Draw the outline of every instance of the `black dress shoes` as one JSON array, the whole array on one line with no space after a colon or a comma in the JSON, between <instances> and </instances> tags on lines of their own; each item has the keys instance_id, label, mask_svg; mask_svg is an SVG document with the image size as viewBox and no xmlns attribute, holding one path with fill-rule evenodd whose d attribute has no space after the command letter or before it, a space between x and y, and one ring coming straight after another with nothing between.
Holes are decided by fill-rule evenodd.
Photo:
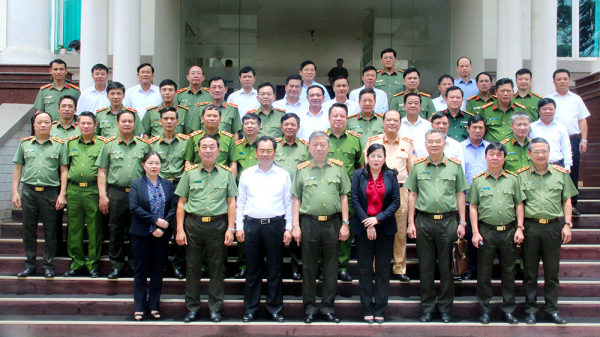
<instances>
[{"instance_id":1,"label":"black dress shoes","mask_svg":"<svg viewBox=\"0 0 600 337\"><path fill-rule=\"evenodd\" d=\"M190 311L184 318L183 322L185 323L189 323L196 320L198 315L198 312L196 311Z\"/></svg>"},{"instance_id":2,"label":"black dress shoes","mask_svg":"<svg viewBox=\"0 0 600 337\"><path fill-rule=\"evenodd\" d=\"M292 274L292 279L297 281L302 280L302 275L300 273L294 272Z\"/></svg>"},{"instance_id":3,"label":"black dress shoes","mask_svg":"<svg viewBox=\"0 0 600 337\"><path fill-rule=\"evenodd\" d=\"M526 316L525 320L526 324L536 324L536 314L532 313L528 313Z\"/></svg>"},{"instance_id":4,"label":"black dress shoes","mask_svg":"<svg viewBox=\"0 0 600 337\"><path fill-rule=\"evenodd\" d=\"M281 314L277 313L274 313L276 314L272 314L271 319L273 321L278 323L282 323L286 321L285 320L284 318Z\"/></svg>"},{"instance_id":5,"label":"black dress shoes","mask_svg":"<svg viewBox=\"0 0 600 337\"><path fill-rule=\"evenodd\" d=\"M80 271L74 269L70 269L62 276L67 277L74 277L80 275Z\"/></svg>"},{"instance_id":6,"label":"black dress shoes","mask_svg":"<svg viewBox=\"0 0 600 337\"><path fill-rule=\"evenodd\" d=\"M117 279L119 278L121 274L121 270L117 269L115 269L110 273L108 274L107 278L110 279Z\"/></svg>"},{"instance_id":7,"label":"black dress shoes","mask_svg":"<svg viewBox=\"0 0 600 337\"><path fill-rule=\"evenodd\" d=\"M317 277L317 280L323 282L324 278L324 276L322 272L320 272Z\"/></svg>"},{"instance_id":8,"label":"black dress shoes","mask_svg":"<svg viewBox=\"0 0 600 337\"><path fill-rule=\"evenodd\" d=\"M323 315L323 316L325 320L326 321L330 323L340 323L340 320L336 316L331 313L327 313Z\"/></svg>"},{"instance_id":9,"label":"black dress shoes","mask_svg":"<svg viewBox=\"0 0 600 337\"><path fill-rule=\"evenodd\" d=\"M553 313L555 314L548 315L547 313L545 317L546 321L557 324L567 324L567 321L561 318L558 313Z\"/></svg>"},{"instance_id":10,"label":"black dress shoes","mask_svg":"<svg viewBox=\"0 0 600 337\"><path fill-rule=\"evenodd\" d=\"M180 279L185 279L185 274L180 270L175 269L173 273L175 278Z\"/></svg>"},{"instance_id":11,"label":"black dress shoes","mask_svg":"<svg viewBox=\"0 0 600 337\"><path fill-rule=\"evenodd\" d=\"M374 322L374 318L364 318L364 322L368 324L373 324Z\"/></svg>"},{"instance_id":12,"label":"black dress shoes","mask_svg":"<svg viewBox=\"0 0 600 337\"><path fill-rule=\"evenodd\" d=\"M511 313L503 313L503 319L506 323L511 324L518 324L518 319Z\"/></svg>"},{"instance_id":13,"label":"black dress shoes","mask_svg":"<svg viewBox=\"0 0 600 337\"><path fill-rule=\"evenodd\" d=\"M245 313L242 319L242 322L247 323L254 321L255 319L254 315L250 313Z\"/></svg>"},{"instance_id":14,"label":"black dress shoes","mask_svg":"<svg viewBox=\"0 0 600 337\"><path fill-rule=\"evenodd\" d=\"M405 274L399 274L398 277L399 281L402 282L409 283L411 281L410 277L409 277Z\"/></svg>"},{"instance_id":15,"label":"black dress shoes","mask_svg":"<svg viewBox=\"0 0 600 337\"><path fill-rule=\"evenodd\" d=\"M420 318L420 322L431 322L432 320L432 313L426 312L425 314L424 312Z\"/></svg>"},{"instance_id":16,"label":"black dress shoes","mask_svg":"<svg viewBox=\"0 0 600 337\"><path fill-rule=\"evenodd\" d=\"M246 271L247 270L243 269L241 270L236 274L234 276L235 279L245 279L246 277Z\"/></svg>"},{"instance_id":17,"label":"black dress shoes","mask_svg":"<svg viewBox=\"0 0 600 337\"><path fill-rule=\"evenodd\" d=\"M340 271L338 274L338 279L343 282L352 282L352 276L346 271Z\"/></svg>"},{"instance_id":18,"label":"black dress shoes","mask_svg":"<svg viewBox=\"0 0 600 337\"><path fill-rule=\"evenodd\" d=\"M375 317L375 319L374 319L376 323L381 324L385 323L384 322L384 318L382 317Z\"/></svg>"},{"instance_id":19,"label":"black dress shoes","mask_svg":"<svg viewBox=\"0 0 600 337\"><path fill-rule=\"evenodd\" d=\"M452 315L451 317L450 313L440 313L440 318L441 322L446 323L450 323L452 320Z\"/></svg>"},{"instance_id":20,"label":"black dress shoes","mask_svg":"<svg viewBox=\"0 0 600 337\"><path fill-rule=\"evenodd\" d=\"M470 271L465 274L465 276L461 279L466 280L476 280L476 271Z\"/></svg>"},{"instance_id":21,"label":"black dress shoes","mask_svg":"<svg viewBox=\"0 0 600 337\"><path fill-rule=\"evenodd\" d=\"M55 276L55 272L51 269L44 269L44 277L47 278L54 278Z\"/></svg>"},{"instance_id":22,"label":"black dress shoes","mask_svg":"<svg viewBox=\"0 0 600 337\"><path fill-rule=\"evenodd\" d=\"M19 273L17 275L18 278L25 278L31 276L35 276L36 274L36 269L34 268L28 268Z\"/></svg>"},{"instance_id":23,"label":"black dress shoes","mask_svg":"<svg viewBox=\"0 0 600 337\"><path fill-rule=\"evenodd\" d=\"M304 323L309 324L314 322L315 320L316 319L314 314L310 314L306 315L306 316L304 320Z\"/></svg>"},{"instance_id":24,"label":"black dress shoes","mask_svg":"<svg viewBox=\"0 0 600 337\"><path fill-rule=\"evenodd\" d=\"M100 275L98 270L90 270L89 272L89 276L92 278L98 278Z\"/></svg>"},{"instance_id":25,"label":"black dress shoes","mask_svg":"<svg viewBox=\"0 0 600 337\"><path fill-rule=\"evenodd\" d=\"M214 323L220 323L222 319L221 315L219 312L215 311L210 311L210 313L209 320L213 322Z\"/></svg>"},{"instance_id":26,"label":"black dress shoes","mask_svg":"<svg viewBox=\"0 0 600 337\"><path fill-rule=\"evenodd\" d=\"M479 317L479 319L480 323L485 324L489 324L490 322L490 317L488 313L481 313Z\"/></svg>"}]
</instances>

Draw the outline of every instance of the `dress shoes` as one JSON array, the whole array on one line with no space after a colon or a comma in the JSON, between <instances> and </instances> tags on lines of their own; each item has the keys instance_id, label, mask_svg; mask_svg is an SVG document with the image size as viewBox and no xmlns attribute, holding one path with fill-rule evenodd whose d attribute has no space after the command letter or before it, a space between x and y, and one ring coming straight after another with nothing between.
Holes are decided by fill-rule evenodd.
<instances>
[{"instance_id":1,"label":"dress shoes","mask_svg":"<svg viewBox=\"0 0 600 337\"><path fill-rule=\"evenodd\" d=\"M245 269L241 269L238 273L234 275L234 278L237 279L245 279L246 277L246 271Z\"/></svg>"},{"instance_id":2,"label":"dress shoes","mask_svg":"<svg viewBox=\"0 0 600 337\"><path fill-rule=\"evenodd\" d=\"M469 271L461 278L464 280L476 280L476 271Z\"/></svg>"},{"instance_id":3,"label":"dress shoes","mask_svg":"<svg viewBox=\"0 0 600 337\"><path fill-rule=\"evenodd\" d=\"M555 313L550 315L546 314L545 317L546 321L557 324L567 324L567 321L561 318L558 313Z\"/></svg>"},{"instance_id":4,"label":"dress shoes","mask_svg":"<svg viewBox=\"0 0 600 337\"><path fill-rule=\"evenodd\" d=\"M480 323L485 324L489 324L490 322L490 317L488 313L481 313L479 317L479 319Z\"/></svg>"},{"instance_id":5,"label":"dress shoes","mask_svg":"<svg viewBox=\"0 0 600 337\"><path fill-rule=\"evenodd\" d=\"M111 273L108 274L107 278L110 279L118 279L121 275L122 271L118 269L114 269Z\"/></svg>"},{"instance_id":6,"label":"dress shoes","mask_svg":"<svg viewBox=\"0 0 600 337\"><path fill-rule=\"evenodd\" d=\"M28 268L19 273L17 275L18 278L25 278L31 276L35 276L36 274L36 269L34 268Z\"/></svg>"},{"instance_id":7,"label":"dress shoes","mask_svg":"<svg viewBox=\"0 0 600 337\"><path fill-rule=\"evenodd\" d=\"M398 278L400 282L409 283L411 281L410 277L409 277L405 274L400 274L399 273Z\"/></svg>"},{"instance_id":8,"label":"dress shoes","mask_svg":"<svg viewBox=\"0 0 600 337\"><path fill-rule=\"evenodd\" d=\"M173 273L175 278L180 279L185 279L185 274L180 270L175 269Z\"/></svg>"},{"instance_id":9,"label":"dress shoes","mask_svg":"<svg viewBox=\"0 0 600 337\"><path fill-rule=\"evenodd\" d=\"M277 313L276 313L271 315L271 320L278 323L282 323L286 321L285 320L284 318L281 314Z\"/></svg>"},{"instance_id":10,"label":"dress shoes","mask_svg":"<svg viewBox=\"0 0 600 337\"><path fill-rule=\"evenodd\" d=\"M352 276L346 271L339 271L338 275L338 279L343 282L352 282Z\"/></svg>"},{"instance_id":11,"label":"dress shoes","mask_svg":"<svg viewBox=\"0 0 600 337\"><path fill-rule=\"evenodd\" d=\"M450 323L452 320L452 315L451 317L450 313L440 313L440 318L441 322L446 323Z\"/></svg>"},{"instance_id":12,"label":"dress shoes","mask_svg":"<svg viewBox=\"0 0 600 337\"><path fill-rule=\"evenodd\" d=\"M374 318L364 318L364 322L368 324L373 324L374 322Z\"/></svg>"},{"instance_id":13,"label":"dress shoes","mask_svg":"<svg viewBox=\"0 0 600 337\"><path fill-rule=\"evenodd\" d=\"M376 323L381 324L383 324L385 319L382 317L375 317L374 319Z\"/></svg>"},{"instance_id":14,"label":"dress shoes","mask_svg":"<svg viewBox=\"0 0 600 337\"><path fill-rule=\"evenodd\" d=\"M518 319L511 313L503 313L503 319L506 323L511 324L518 324Z\"/></svg>"},{"instance_id":15,"label":"dress shoes","mask_svg":"<svg viewBox=\"0 0 600 337\"><path fill-rule=\"evenodd\" d=\"M209 320L213 322L214 323L220 323L222 319L221 314L217 311L212 311L211 309L210 313Z\"/></svg>"},{"instance_id":16,"label":"dress shoes","mask_svg":"<svg viewBox=\"0 0 600 337\"><path fill-rule=\"evenodd\" d=\"M318 274L317 279L319 281L323 282L324 280L324 276L322 272Z\"/></svg>"},{"instance_id":17,"label":"dress shoes","mask_svg":"<svg viewBox=\"0 0 600 337\"><path fill-rule=\"evenodd\" d=\"M526 324L536 324L536 314L534 313L528 313L526 316L525 320Z\"/></svg>"},{"instance_id":18,"label":"dress shoes","mask_svg":"<svg viewBox=\"0 0 600 337\"><path fill-rule=\"evenodd\" d=\"M67 277L74 277L79 275L82 273L78 270L72 269L70 269L62 276Z\"/></svg>"},{"instance_id":19,"label":"dress shoes","mask_svg":"<svg viewBox=\"0 0 600 337\"><path fill-rule=\"evenodd\" d=\"M183 322L185 323L189 323L196 320L198 315L198 312L196 311L191 311L184 317Z\"/></svg>"},{"instance_id":20,"label":"dress shoes","mask_svg":"<svg viewBox=\"0 0 600 337\"><path fill-rule=\"evenodd\" d=\"M98 270L90 270L89 272L89 276L92 278L98 278L100 275Z\"/></svg>"},{"instance_id":21,"label":"dress shoes","mask_svg":"<svg viewBox=\"0 0 600 337\"><path fill-rule=\"evenodd\" d=\"M309 324L314 322L316 318L315 315L316 314L309 314L305 316L304 323Z\"/></svg>"},{"instance_id":22,"label":"dress shoes","mask_svg":"<svg viewBox=\"0 0 600 337\"><path fill-rule=\"evenodd\" d=\"M292 274L292 279L296 281L298 281L302 280L302 275L300 273L294 272Z\"/></svg>"},{"instance_id":23,"label":"dress shoes","mask_svg":"<svg viewBox=\"0 0 600 337\"><path fill-rule=\"evenodd\" d=\"M254 321L255 319L254 315L250 313L245 313L242 319L242 322L247 323Z\"/></svg>"},{"instance_id":24,"label":"dress shoes","mask_svg":"<svg viewBox=\"0 0 600 337\"><path fill-rule=\"evenodd\" d=\"M331 313L327 313L323 315L324 320L330 323L340 323L340 320L336 316Z\"/></svg>"},{"instance_id":25,"label":"dress shoes","mask_svg":"<svg viewBox=\"0 0 600 337\"><path fill-rule=\"evenodd\" d=\"M54 270L50 269L44 269L44 277L47 278L54 278L55 276L55 274Z\"/></svg>"},{"instance_id":26,"label":"dress shoes","mask_svg":"<svg viewBox=\"0 0 600 337\"><path fill-rule=\"evenodd\" d=\"M428 312L425 313L424 312L420 318L420 322L431 322L432 320L432 313Z\"/></svg>"}]
</instances>

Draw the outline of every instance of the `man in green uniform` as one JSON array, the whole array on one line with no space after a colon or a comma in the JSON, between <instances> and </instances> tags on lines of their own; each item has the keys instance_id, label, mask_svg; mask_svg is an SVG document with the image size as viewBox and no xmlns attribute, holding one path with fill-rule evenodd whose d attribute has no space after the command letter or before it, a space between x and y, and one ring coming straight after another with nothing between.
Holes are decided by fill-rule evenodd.
<instances>
[{"instance_id":1,"label":"man in green uniform","mask_svg":"<svg viewBox=\"0 0 600 337\"><path fill-rule=\"evenodd\" d=\"M183 173L185 161L183 157L190 136L176 132L177 128L180 121L178 112L176 108L171 106L161 109L159 122L162 129L162 135L151 138L148 142L151 150L157 152L161 159L161 170L159 174L162 177L171 180L176 188ZM179 279L185 279L185 248L178 245L173 245L173 260L172 265L174 276ZM148 115L149 111L145 114Z\"/></svg>"},{"instance_id":2,"label":"man in green uniform","mask_svg":"<svg viewBox=\"0 0 600 337\"><path fill-rule=\"evenodd\" d=\"M68 219L67 246L69 255L72 259L70 270L63 275L69 277L81 275L83 267L87 267L89 275L94 278L99 277L99 261L102 250L103 217L99 207L99 195L97 183L98 168L95 164L103 145L108 139L95 135L94 131L97 125L95 116L92 112L84 111L79 116L78 126L81 134L67 139L67 150L69 161L67 196L68 207L67 211ZM88 245L88 260L86 261L83 247L84 233L87 222Z\"/></svg>"},{"instance_id":3,"label":"man in green uniform","mask_svg":"<svg viewBox=\"0 0 600 337\"><path fill-rule=\"evenodd\" d=\"M16 277L26 277L35 275L37 267L36 257L37 253L37 233L39 220L43 223L45 241L43 269L45 278L53 278L55 275L53 262L57 247L57 220L56 211L61 209L66 205L67 165L67 155L63 140L50 137L52 117L48 112L39 112L32 119L35 135L21 139L19 146L13 160L15 167L13 173L12 196L12 202L15 207L23 209L23 240L26 258L24 271L20 272ZM22 201L18 191L19 183L23 182Z\"/></svg>"},{"instance_id":4,"label":"man in green uniform","mask_svg":"<svg viewBox=\"0 0 600 337\"><path fill-rule=\"evenodd\" d=\"M533 165L519 170L519 179L527 198L525 202L525 239L522 246L522 253L524 269L523 285L525 294L525 310L527 314L525 320L527 324L536 324L536 314L539 309L537 302L539 258L543 260L544 280L545 313L547 321L559 324L564 324L568 322L559 316L558 304L559 277L561 244L566 244L571 241L572 213L571 197L578 194L567 170L559 166L548 164L550 146L544 138L533 138L529 144L529 152ZM564 224L559 220L564 217Z\"/></svg>"},{"instance_id":5,"label":"man in green uniform","mask_svg":"<svg viewBox=\"0 0 600 337\"><path fill-rule=\"evenodd\" d=\"M361 111L360 113L348 116L347 130L352 131L360 135L361 144L366 144L369 138L384 132L383 125L383 114L375 113L374 110L376 103L376 97L375 93L372 89L366 88L359 93L359 104Z\"/></svg>"},{"instance_id":6,"label":"man in green uniform","mask_svg":"<svg viewBox=\"0 0 600 337\"><path fill-rule=\"evenodd\" d=\"M77 102L75 98L69 95L64 96L60 97L58 105L59 120L54 122L53 123L52 128L50 132L50 136L59 138L65 140L73 136L81 134L77 128L77 122L75 122L74 117L77 105Z\"/></svg>"},{"instance_id":7,"label":"man in green uniform","mask_svg":"<svg viewBox=\"0 0 600 337\"><path fill-rule=\"evenodd\" d=\"M386 48L381 53L381 63L384 68L377 73L377 80L375 84L375 88L380 89L386 92L388 100L388 104L391 102L393 95L406 90L402 80L401 75L403 71L395 68L397 60L397 55L395 50L391 48Z\"/></svg>"},{"instance_id":8,"label":"man in green uniform","mask_svg":"<svg viewBox=\"0 0 600 337\"><path fill-rule=\"evenodd\" d=\"M205 105L212 105L220 107L222 111L221 116L221 120L219 126L219 130L227 132L236 135L236 139L240 139L238 133L242 131L242 127L239 113L237 105L224 101L224 97L227 90L224 80L220 77L213 77L209 83L209 91L213 101L206 101L198 103L196 105L195 111L191 113L189 124L189 128L192 130L199 130L204 127L202 122L201 115L199 112Z\"/></svg>"},{"instance_id":9,"label":"man in green uniform","mask_svg":"<svg viewBox=\"0 0 600 337\"><path fill-rule=\"evenodd\" d=\"M159 85L162 102L159 106L148 107L142 119L142 125L144 129L144 139L148 139L163 135L163 130L162 123L160 122L161 118L161 110L168 107L174 107L178 116L177 118L178 122L174 131L175 134L184 133L189 133L193 131L185 126L185 121L187 117L189 108L182 105L176 106L174 105L174 101L177 88L177 84L173 81L169 79L164 79Z\"/></svg>"},{"instance_id":10,"label":"man in green uniform","mask_svg":"<svg viewBox=\"0 0 600 337\"><path fill-rule=\"evenodd\" d=\"M188 69L186 77L190 85L179 90L178 90L174 101L174 105L177 106L181 105L191 109L198 103L209 101L211 101L211 97L208 88L202 88L202 83L205 78L202 67L197 66L193 66ZM188 120L185 120L183 125L187 125Z\"/></svg>"},{"instance_id":11,"label":"man in green uniform","mask_svg":"<svg viewBox=\"0 0 600 337\"><path fill-rule=\"evenodd\" d=\"M504 169L512 172L516 172L522 168L531 165L531 160L528 154L528 150L529 140L528 136L530 131L530 115L522 111L520 111L512 115L510 119L510 123L513 136L503 140L501 143L504 144L507 150L507 155L505 160Z\"/></svg>"},{"instance_id":12,"label":"man in green uniform","mask_svg":"<svg viewBox=\"0 0 600 337\"><path fill-rule=\"evenodd\" d=\"M149 149L148 144L138 136L134 136L135 113L128 110L124 110L117 113L116 117L119 130L119 137L115 137L103 146L96 162L98 170L99 207L103 214L109 214L110 239L109 246L109 256L113 271L108 275L108 279L117 279L122 273L125 262L124 234L128 232L131 222L131 214L129 208L129 190L132 182L141 177L143 170L141 162L144 155ZM133 270L133 258L130 248L129 261L130 270Z\"/></svg>"},{"instance_id":13,"label":"man in green uniform","mask_svg":"<svg viewBox=\"0 0 600 337\"><path fill-rule=\"evenodd\" d=\"M259 85L257 91L258 95L257 98L261 106L259 109L250 110L249 112L258 115L261 120L261 126L258 132L258 138L267 135L275 138L279 138L283 136L281 125L281 117L285 114L285 110L273 107L272 105L275 98L275 88L271 83L267 82Z\"/></svg>"},{"instance_id":14,"label":"man in green uniform","mask_svg":"<svg viewBox=\"0 0 600 337\"><path fill-rule=\"evenodd\" d=\"M523 68L518 70L515 75L517 87L517 91L514 95L512 101L513 103L517 102L526 107L526 112L531 116L531 122L536 122L539 118L539 113L537 105L539 101L544 97L540 95L531 91L532 75L531 71L527 68Z\"/></svg>"},{"instance_id":15,"label":"man in green uniform","mask_svg":"<svg viewBox=\"0 0 600 337\"><path fill-rule=\"evenodd\" d=\"M461 106L463 102L463 92L461 88L457 86L452 86L445 91L445 96L448 107L443 113L448 117L449 125L447 136L461 142L468 138L467 124L469 119L473 114L467 111L462 111Z\"/></svg>"},{"instance_id":16,"label":"man in green uniform","mask_svg":"<svg viewBox=\"0 0 600 337\"><path fill-rule=\"evenodd\" d=\"M497 97L491 94L492 78L490 74L486 72L480 72L476 77L476 83L479 93L475 95L468 98L467 97L466 110L474 114L480 114L481 106L494 101Z\"/></svg>"},{"instance_id":17,"label":"man in green uniform","mask_svg":"<svg viewBox=\"0 0 600 337\"><path fill-rule=\"evenodd\" d=\"M497 142L512 136L512 131L510 127L510 118L514 113L523 110L527 108L519 103L512 103L513 93L513 81L508 78L501 78L496 83L496 87L497 99L490 103L483 105L477 113L483 116L486 120L486 124L487 130L485 140L489 142Z\"/></svg>"},{"instance_id":18,"label":"man in green uniform","mask_svg":"<svg viewBox=\"0 0 600 337\"><path fill-rule=\"evenodd\" d=\"M456 234L461 239L465 234L465 196L464 192L469 186L460 161L454 158L447 158L444 153L446 135L441 131L433 129L426 132L425 137L425 145L428 155L414 162L404 186L409 190L408 209L408 224L407 233L409 237L416 240L420 274L421 305L424 312L420 319L421 322L430 322L436 305L436 291L434 283L434 275L437 249L438 264L440 275L440 293L437 299L437 305L441 315L441 321L448 324L452 319L451 313L454 297L454 280L451 269L451 258L452 244L456 239ZM457 224L457 210L461 222Z\"/></svg>"},{"instance_id":19,"label":"man in green uniform","mask_svg":"<svg viewBox=\"0 0 600 337\"><path fill-rule=\"evenodd\" d=\"M59 120L58 107L59 98L65 95L69 95L77 99L80 97L80 91L78 87L68 83L66 83L67 67L66 63L60 59L56 59L50 62L49 69L53 82L41 87L36 98L34 105L36 112L45 111L51 114L53 122Z\"/></svg>"},{"instance_id":20,"label":"man in green uniform","mask_svg":"<svg viewBox=\"0 0 600 337\"><path fill-rule=\"evenodd\" d=\"M421 109L418 114L423 118L430 120L432 115L437 112L429 94L419 91L418 87L420 83L420 72L415 68L410 68L405 70L403 75L404 79L403 80L406 90L394 95L389 105L389 109L399 111L404 118L407 115L404 107L404 98L407 93L418 93L421 97Z\"/></svg>"},{"instance_id":21,"label":"man in green uniform","mask_svg":"<svg viewBox=\"0 0 600 337\"><path fill-rule=\"evenodd\" d=\"M119 82L110 82L106 89L108 98L110 102L110 106L96 111L96 116L98 124L95 133L105 138L115 137L119 135L118 125L116 116L118 112L124 110L129 111L135 115L135 125L133 131L133 135L141 135L144 131L139 115L136 110L123 106L123 102L125 93L125 87Z\"/></svg>"},{"instance_id":22,"label":"man in green uniform","mask_svg":"<svg viewBox=\"0 0 600 337\"><path fill-rule=\"evenodd\" d=\"M330 146L328 137L323 131L314 131L309 138L309 150L313 159L298 165L298 170L292 184L290 192L293 196L293 237L302 247L303 274L302 291L305 314L305 323L313 323L318 313L323 314L326 321L335 323L339 323L339 319L334 315L334 304L337 288L337 282L336 273L338 265L340 241L345 241L349 238L348 196L350 192L351 184L343 163L337 160L327 158ZM318 267L318 262L320 255L322 259L324 277L323 281L322 300L319 306L316 302L316 278Z\"/></svg>"},{"instance_id":23,"label":"man in green uniform","mask_svg":"<svg viewBox=\"0 0 600 337\"><path fill-rule=\"evenodd\" d=\"M503 302L501 307L504 321L510 324L517 324L518 320L513 315L516 306L515 293L515 261L517 257L515 244L519 244L524 240L523 232L524 210L523 205L524 195L517 174L502 169L506 155L506 147L500 143L496 142L489 144L485 150L485 156L488 170L474 176L467 195L470 206L470 218L472 230L472 243L477 249L477 298L481 313L478 320L483 324L489 324L491 308L490 302L492 298L492 284L491 279L495 256L497 251L499 257L501 273L501 283Z\"/></svg>"},{"instance_id":24,"label":"man in green uniform","mask_svg":"<svg viewBox=\"0 0 600 337\"><path fill-rule=\"evenodd\" d=\"M186 169L175 192L179 197L176 217L177 221L177 244L185 246L187 258L185 301L188 312L183 321L187 323L196 320L199 314L200 306L200 280L202 275L201 264L206 253L210 281L208 289L208 305L210 312L210 320L216 323L221 321L220 309L222 308L224 296L224 279L221 269L226 250L225 246L231 246L234 237L235 227L236 197L238 193L234 177L228 166L216 164L219 153L219 140L215 137L207 134L200 139L198 148L201 162Z\"/></svg>"}]
</instances>

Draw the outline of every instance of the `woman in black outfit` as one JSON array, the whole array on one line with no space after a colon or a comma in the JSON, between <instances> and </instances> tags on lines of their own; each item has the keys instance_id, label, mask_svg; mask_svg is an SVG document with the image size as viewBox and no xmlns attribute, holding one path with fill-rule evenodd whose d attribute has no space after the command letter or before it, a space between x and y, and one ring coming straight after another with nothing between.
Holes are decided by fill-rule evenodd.
<instances>
[{"instance_id":1,"label":"woman in black outfit","mask_svg":"<svg viewBox=\"0 0 600 337\"><path fill-rule=\"evenodd\" d=\"M160 319L159 304L162 287L162 276L165 258L167 257L167 249L172 230L169 224L174 218L176 211L178 199L174 193L175 189L171 181L159 177L161 162L159 155L153 151L148 151L141 161L146 174L132 183L129 198L129 204L133 218L130 230L134 256L134 300L135 308L134 319L138 321L142 320L145 311L149 310L152 318ZM147 296L147 277L150 273L150 284L149 293Z\"/></svg>"},{"instance_id":2,"label":"woman in black outfit","mask_svg":"<svg viewBox=\"0 0 600 337\"><path fill-rule=\"evenodd\" d=\"M353 177L351 198L354 215L351 224L351 231L355 235L357 258L359 270L359 285L361 304L365 322L370 323L376 322L380 324L384 323L384 313L388 305L390 272L390 262L393 256L394 237L397 231L395 213L400 207L399 185L396 171L389 169L385 162L386 158L386 151L384 146L380 144L373 144L367 150L367 165L362 169L356 170Z\"/></svg>"}]
</instances>

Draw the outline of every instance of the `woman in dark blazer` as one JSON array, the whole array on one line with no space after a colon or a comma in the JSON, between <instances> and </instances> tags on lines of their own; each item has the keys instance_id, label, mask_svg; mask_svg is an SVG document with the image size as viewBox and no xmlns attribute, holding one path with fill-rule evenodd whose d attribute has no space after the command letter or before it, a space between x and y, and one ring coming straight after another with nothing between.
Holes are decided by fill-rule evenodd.
<instances>
[{"instance_id":1,"label":"woman in dark blazer","mask_svg":"<svg viewBox=\"0 0 600 337\"><path fill-rule=\"evenodd\" d=\"M174 218L176 211L178 199L174 193L175 189L171 181L158 176L161 169L161 161L159 155L153 151L148 151L141 161L146 174L132 183L129 198L129 204L132 215L132 222L130 230L134 256L134 300L135 308L134 319L138 321L143 319L144 313L148 309L152 318L156 319L160 318L159 309L159 304L162 287L162 276L164 264L167 254L168 243L173 230L169 224ZM150 273L150 286L149 293L147 296L147 277Z\"/></svg>"},{"instance_id":2,"label":"woman in dark blazer","mask_svg":"<svg viewBox=\"0 0 600 337\"><path fill-rule=\"evenodd\" d=\"M390 262L393 256L393 249L394 239L397 229L395 213L400 208L400 201L399 184L397 178L397 172L388 168L385 162L386 158L385 146L378 144L373 144L367 150L367 165L362 169L356 170L353 177L351 199L354 215L351 224L351 231L355 235L357 258L359 270L359 285L361 304L365 322L370 323L376 322L380 324L384 322L384 313L387 307L389 294L390 268ZM375 303L371 300L375 297Z\"/></svg>"}]
</instances>

